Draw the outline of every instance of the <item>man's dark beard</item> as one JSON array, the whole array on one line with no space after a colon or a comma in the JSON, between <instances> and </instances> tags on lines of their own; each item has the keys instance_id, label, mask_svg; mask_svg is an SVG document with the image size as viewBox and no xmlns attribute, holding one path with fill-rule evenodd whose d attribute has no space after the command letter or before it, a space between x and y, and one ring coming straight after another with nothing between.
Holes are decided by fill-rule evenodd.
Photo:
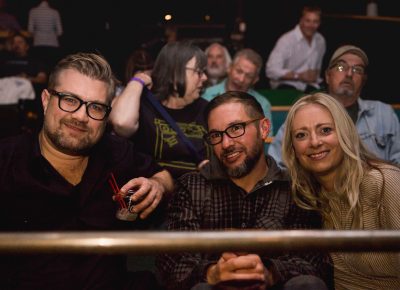
<instances>
[{"instance_id":1,"label":"man's dark beard","mask_svg":"<svg viewBox=\"0 0 400 290\"><path fill-rule=\"evenodd\" d=\"M258 161L263 154L264 149L263 148L262 144L260 145L256 145L251 152L248 152L248 154L243 162L239 165L233 168L230 168L225 165L222 161L219 161L222 167L228 175L229 177L234 178L241 178L249 174L255 166ZM222 154L226 154L234 150L234 147L230 148L227 148Z\"/></svg>"}]
</instances>

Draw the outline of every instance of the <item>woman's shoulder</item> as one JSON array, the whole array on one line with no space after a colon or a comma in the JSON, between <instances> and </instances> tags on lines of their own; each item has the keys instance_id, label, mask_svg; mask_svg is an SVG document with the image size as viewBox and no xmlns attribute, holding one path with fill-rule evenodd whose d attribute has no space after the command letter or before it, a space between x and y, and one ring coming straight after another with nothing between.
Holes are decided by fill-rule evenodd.
<instances>
[{"instance_id":1,"label":"woman's shoulder","mask_svg":"<svg viewBox=\"0 0 400 290\"><path fill-rule=\"evenodd\" d=\"M209 102L209 101L206 100L200 97L200 98L197 99L193 102L195 103L202 108L205 108Z\"/></svg>"},{"instance_id":2,"label":"woman's shoulder","mask_svg":"<svg viewBox=\"0 0 400 290\"><path fill-rule=\"evenodd\" d=\"M193 116L197 116L198 115L203 116L206 107L209 102L208 101L201 98L198 98L191 103L186 106L182 109L180 111L188 113Z\"/></svg>"},{"instance_id":3,"label":"woman's shoulder","mask_svg":"<svg viewBox=\"0 0 400 290\"><path fill-rule=\"evenodd\" d=\"M363 193L368 195L368 193L373 194L378 192L379 193L383 191L396 191L400 190L400 186L399 182L400 178L400 168L396 166L388 164L383 163L377 165L366 172L362 181L361 186L361 190Z\"/></svg>"},{"instance_id":4,"label":"woman's shoulder","mask_svg":"<svg viewBox=\"0 0 400 290\"><path fill-rule=\"evenodd\" d=\"M394 179L399 180L400 175L400 167L393 165L385 163L381 163L372 168L366 173L365 177L370 179L374 179L383 180L383 178L396 178Z\"/></svg>"}]
</instances>

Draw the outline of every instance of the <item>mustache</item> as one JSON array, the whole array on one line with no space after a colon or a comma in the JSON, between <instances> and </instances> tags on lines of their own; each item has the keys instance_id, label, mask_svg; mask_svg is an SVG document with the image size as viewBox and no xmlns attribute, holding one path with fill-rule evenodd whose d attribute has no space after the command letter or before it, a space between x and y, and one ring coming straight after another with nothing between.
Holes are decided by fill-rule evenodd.
<instances>
[{"instance_id":1,"label":"mustache","mask_svg":"<svg viewBox=\"0 0 400 290\"><path fill-rule=\"evenodd\" d=\"M223 159L224 158L228 155L236 151L241 150L245 151L244 148L235 146L236 145L232 145L227 148L223 149L220 155Z\"/></svg>"},{"instance_id":2,"label":"mustache","mask_svg":"<svg viewBox=\"0 0 400 290\"><path fill-rule=\"evenodd\" d=\"M235 151L235 146L231 146L227 148L222 150L221 154L224 155L224 156L229 154Z\"/></svg>"},{"instance_id":3,"label":"mustache","mask_svg":"<svg viewBox=\"0 0 400 290\"><path fill-rule=\"evenodd\" d=\"M340 83L343 84L349 84L353 86L354 86L354 83L352 79L347 77L348 78L346 78Z\"/></svg>"},{"instance_id":4,"label":"mustache","mask_svg":"<svg viewBox=\"0 0 400 290\"><path fill-rule=\"evenodd\" d=\"M74 119L70 119L70 120L65 119L61 121L66 125L70 125L82 130L86 130L87 132L88 128L88 127L86 123L84 122L79 121Z\"/></svg>"}]
</instances>

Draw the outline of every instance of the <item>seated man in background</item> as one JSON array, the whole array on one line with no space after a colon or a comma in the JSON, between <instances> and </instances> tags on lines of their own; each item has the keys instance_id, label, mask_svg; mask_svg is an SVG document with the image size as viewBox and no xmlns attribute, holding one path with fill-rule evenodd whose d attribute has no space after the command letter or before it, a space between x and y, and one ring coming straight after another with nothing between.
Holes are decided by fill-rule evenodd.
<instances>
[{"instance_id":1,"label":"seated man in background","mask_svg":"<svg viewBox=\"0 0 400 290\"><path fill-rule=\"evenodd\" d=\"M0 71L0 77L17 76L22 77L27 79L32 82L33 86L40 85L44 86L47 81L47 70L44 64L38 60L32 57L29 52L30 46L27 39L24 35L20 34L16 34L12 37L11 46L11 53L5 57L1 60Z\"/></svg>"},{"instance_id":2,"label":"seated man in background","mask_svg":"<svg viewBox=\"0 0 400 290\"><path fill-rule=\"evenodd\" d=\"M206 69L207 79L206 85L207 87L215 85L225 79L227 75L227 71L232 61L230 54L227 48L221 44L217 43L212 43L205 49L205 53L207 57L207 65Z\"/></svg>"},{"instance_id":3,"label":"seated man in background","mask_svg":"<svg viewBox=\"0 0 400 290\"><path fill-rule=\"evenodd\" d=\"M298 24L295 28L281 36L278 40L270 54L266 66L266 75L270 80L271 88L286 89L296 89L303 92L310 92L319 89L321 81L320 75L323 59L326 49L326 43L324 37L317 31L321 22L321 11L319 7L313 7L308 6L304 7Z\"/></svg>"},{"instance_id":4,"label":"seated man in background","mask_svg":"<svg viewBox=\"0 0 400 290\"><path fill-rule=\"evenodd\" d=\"M168 231L187 231L245 229L275 230L292 229L308 229L320 227L321 218L316 212L301 209L294 204L290 192L290 184L287 175L278 168L273 158L264 155L263 142L270 129L270 120L265 118L261 107L254 97L245 92L229 91L212 100L205 109L208 122L208 132L204 137L213 148L215 158L201 168L201 172L189 173L178 179L176 192L170 205L167 221ZM311 252L301 254L277 253L260 254L252 252L240 253L227 251L219 254L184 253L159 255L156 264L167 289L210 289L214 285L234 285L238 287L226 289L242 289L243 284L251 284L252 289L283 289L328 289L320 277L328 278L330 269L325 255Z\"/></svg>"},{"instance_id":5,"label":"seated man in background","mask_svg":"<svg viewBox=\"0 0 400 290\"><path fill-rule=\"evenodd\" d=\"M263 61L261 56L255 51L252 49L246 48L238 51L235 55L231 64L228 69L228 74L226 79L214 86L207 88L201 97L209 101L210 101L217 96L228 91L239 91L246 92L253 96L260 104L263 110L265 117L271 121L271 127L269 132L273 132L272 124L271 105L267 98L252 88L259 81L259 75Z\"/></svg>"},{"instance_id":6,"label":"seated man in background","mask_svg":"<svg viewBox=\"0 0 400 290\"><path fill-rule=\"evenodd\" d=\"M58 63L49 78L48 89L43 90L41 97L44 110L44 124L39 134L25 134L2 140L0 144L0 191L2 202L0 208L0 231L14 231L19 232L42 231L52 232L65 231L103 231L141 228L146 225L149 216L159 205L165 194L172 191L173 183L170 174L159 167L150 156L139 153L131 143L121 138L105 133L108 116L111 110L110 104L115 92L115 85L111 68L104 58L95 54L79 53L66 57ZM134 283L127 274L125 257L117 255L71 255L58 253L45 255L3 255L0 261L0 271L2 275L0 282L0 289L126 289L127 285ZM125 195L130 188L136 191L132 198L137 202L133 210L141 220L131 222L118 220L116 216L118 202L113 201L113 195Z\"/></svg>"},{"instance_id":7,"label":"seated man in background","mask_svg":"<svg viewBox=\"0 0 400 290\"><path fill-rule=\"evenodd\" d=\"M10 84L14 84L11 92L4 96L4 98L13 98L15 103L19 103L20 123L18 126L22 128L22 130L35 130L41 126L43 113L40 98L41 91L45 88L47 80L47 68L41 61L31 56L30 49L29 40L25 35L18 33L11 37L11 51L0 59L0 76L5 83L6 81ZM16 98L17 93L23 88L22 92L30 91L24 96L20 96Z\"/></svg>"},{"instance_id":8,"label":"seated man in background","mask_svg":"<svg viewBox=\"0 0 400 290\"><path fill-rule=\"evenodd\" d=\"M391 106L380 101L364 100L360 97L363 88L367 80L367 69L369 62L367 55L361 48L351 45L345 45L336 49L330 60L329 65L325 73L328 94L338 100L346 109L355 124L361 139L368 149L379 158L396 164L400 164L400 124L396 114ZM273 142L269 145L268 153L283 167L281 147L285 124L283 124L276 135Z\"/></svg>"}]
</instances>

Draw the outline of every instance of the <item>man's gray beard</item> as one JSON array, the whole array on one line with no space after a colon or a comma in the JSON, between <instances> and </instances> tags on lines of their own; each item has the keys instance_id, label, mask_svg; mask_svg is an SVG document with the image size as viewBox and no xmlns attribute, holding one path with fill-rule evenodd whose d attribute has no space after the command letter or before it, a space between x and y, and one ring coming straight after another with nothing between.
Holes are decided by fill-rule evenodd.
<instances>
[{"instance_id":1,"label":"man's gray beard","mask_svg":"<svg viewBox=\"0 0 400 290\"><path fill-rule=\"evenodd\" d=\"M231 168L227 167L221 160L220 162L225 171L229 177L234 178L241 178L248 175L253 169L259 160L261 155L263 155L264 149L262 145L259 146L255 146L253 151L249 152L244 161L239 165L233 168Z\"/></svg>"},{"instance_id":2,"label":"man's gray beard","mask_svg":"<svg viewBox=\"0 0 400 290\"><path fill-rule=\"evenodd\" d=\"M353 94L354 94L354 90L350 89L345 89L339 88L335 93L335 95L340 97L343 98L352 98Z\"/></svg>"},{"instance_id":3,"label":"man's gray beard","mask_svg":"<svg viewBox=\"0 0 400 290\"><path fill-rule=\"evenodd\" d=\"M207 71L207 72L209 76L209 77L214 78L221 78L221 77L226 75L226 71L222 68L218 68L220 67L216 68L209 68Z\"/></svg>"}]
</instances>

